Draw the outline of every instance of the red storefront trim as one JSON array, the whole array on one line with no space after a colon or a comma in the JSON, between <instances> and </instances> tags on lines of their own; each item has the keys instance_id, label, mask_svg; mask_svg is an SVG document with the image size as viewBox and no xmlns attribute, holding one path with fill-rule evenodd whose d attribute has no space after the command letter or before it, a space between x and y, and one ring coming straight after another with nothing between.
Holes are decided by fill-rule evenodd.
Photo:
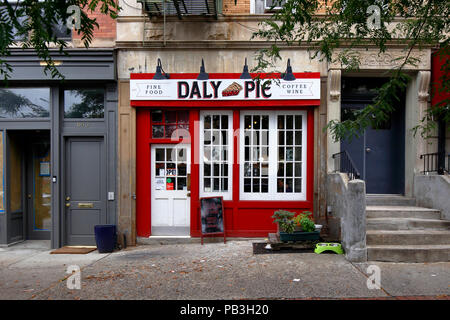
<instances>
[{"instance_id":1,"label":"red storefront trim","mask_svg":"<svg viewBox=\"0 0 450 320\"><path fill-rule=\"evenodd\" d=\"M224 201L226 237L267 237L268 233L276 231L276 225L272 223L272 217L274 210L283 209L299 212L305 210L313 211L314 150L314 107L320 104L320 100L254 100L252 101L131 101L131 106L137 106L137 124L136 195L136 224L138 236L147 237L151 236L151 191L150 156L151 144L175 144L180 142L167 139L151 139L151 108L160 108L175 107L179 109L186 109L190 111L189 119L191 139L191 171L190 236L195 237L200 237L200 232L199 171L199 164L194 163L194 159L199 159L199 136L198 127L194 124L200 120L200 109L207 107L211 109L225 109L233 111L233 130L240 128L240 111L251 109L292 110L307 110L307 162L306 201L253 201L239 199L240 176L238 158L239 160L239 137L234 136L233 189L232 193L233 199ZM196 78L198 74L172 74L170 79L181 79ZM210 78L239 78L240 74L210 74ZM132 74L130 79L151 79L154 74ZM320 77L319 73L294 74L298 78L316 78Z\"/></svg>"}]
</instances>

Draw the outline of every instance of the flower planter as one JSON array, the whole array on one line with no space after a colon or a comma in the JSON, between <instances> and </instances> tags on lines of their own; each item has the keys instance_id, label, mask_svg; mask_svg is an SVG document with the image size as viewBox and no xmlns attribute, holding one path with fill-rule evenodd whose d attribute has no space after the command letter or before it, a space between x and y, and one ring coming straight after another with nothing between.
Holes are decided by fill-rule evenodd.
<instances>
[{"instance_id":1,"label":"flower planter","mask_svg":"<svg viewBox=\"0 0 450 320\"><path fill-rule=\"evenodd\" d=\"M288 233L279 231L280 237L280 241L286 242L289 241L302 241L315 240L319 240L320 238L320 232L316 231L312 232L302 232L296 231L292 233Z\"/></svg>"}]
</instances>

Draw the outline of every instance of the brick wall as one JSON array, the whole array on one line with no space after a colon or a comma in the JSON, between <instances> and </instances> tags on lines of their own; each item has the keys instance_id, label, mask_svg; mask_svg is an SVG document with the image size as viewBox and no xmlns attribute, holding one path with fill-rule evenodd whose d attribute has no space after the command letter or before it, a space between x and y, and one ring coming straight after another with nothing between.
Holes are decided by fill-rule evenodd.
<instances>
[{"instance_id":1,"label":"brick wall","mask_svg":"<svg viewBox=\"0 0 450 320\"><path fill-rule=\"evenodd\" d=\"M224 15L243 14L250 14L250 1L255 1L253 0L237 0L236 6L235 4L235 0L223 0L223 6L222 10ZM317 13L320 14L324 14L325 12L325 8L321 8ZM331 6L330 2L327 6ZM323 4L326 1L322 1Z\"/></svg>"},{"instance_id":2,"label":"brick wall","mask_svg":"<svg viewBox=\"0 0 450 320\"><path fill-rule=\"evenodd\" d=\"M235 0L223 0L223 13L224 15L235 14L249 14L250 12L250 1L253 1L251 0L237 0L237 4L235 6Z\"/></svg>"},{"instance_id":3,"label":"brick wall","mask_svg":"<svg viewBox=\"0 0 450 320\"><path fill-rule=\"evenodd\" d=\"M116 20L109 17L109 15L102 14L99 9L100 5L95 12L89 14L89 18L95 18L100 27L94 29L93 37L93 41L100 40L109 40L114 41L116 38ZM75 41L81 39L81 34L80 36L75 30L73 33L73 40Z\"/></svg>"}]
</instances>

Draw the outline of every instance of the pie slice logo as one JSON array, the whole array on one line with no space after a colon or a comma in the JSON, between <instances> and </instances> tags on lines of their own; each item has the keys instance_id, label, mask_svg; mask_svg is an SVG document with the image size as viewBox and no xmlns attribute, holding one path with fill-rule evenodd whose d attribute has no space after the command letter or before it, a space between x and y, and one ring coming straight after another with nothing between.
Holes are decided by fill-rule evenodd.
<instances>
[{"instance_id":1,"label":"pie slice logo","mask_svg":"<svg viewBox=\"0 0 450 320\"><path fill-rule=\"evenodd\" d=\"M232 83L232 84L228 86L225 90L222 91L222 95L223 97L232 96L237 96L239 93L243 88L241 85L235 82Z\"/></svg>"}]
</instances>

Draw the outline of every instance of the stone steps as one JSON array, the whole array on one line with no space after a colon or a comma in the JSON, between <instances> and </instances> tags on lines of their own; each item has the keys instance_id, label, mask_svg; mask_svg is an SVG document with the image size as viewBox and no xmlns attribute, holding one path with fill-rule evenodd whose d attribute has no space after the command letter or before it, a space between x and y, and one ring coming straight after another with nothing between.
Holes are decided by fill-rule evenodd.
<instances>
[{"instance_id":1,"label":"stone steps","mask_svg":"<svg viewBox=\"0 0 450 320\"><path fill-rule=\"evenodd\" d=\"M446 230L370 230L366 232L366 241L367 245L433 245L437 244L442 245L450 244L450 231Z\"/></svg>"},{"instance_id":2,"label":"stone steps","mask_svg":"<svg viewBox=\"0 0 450 320\"><path fill-rule=\"evenodd\" d=\"M416 204L415 198L411 198L399 195L382 195L368 194L370 195L366 195L366 205L369 206L415 206Z\"/></svg>"},{"instance_id":3,"label":"stone steps","mask_svg":"<svg viewBox=\"0 0 450 320\"><path fill-rule=\"evenodd\" d=\"M450 261L450 245L371 245L367 247L367 253L369 262L370 261L403 262L408 263L441 262Z\"/></svg>"},{"instance_id":4,"label":"stone steps","mask_svg":"<svg viewBox=\"0 0 450 320\"><path fill-rule=\"evenodd\" d=\"M439 230L450 230L450 221L437 219L403 218L370 218L366 219L366 226L368 231L371 230L424 230L428 229Z\"/></svg>"},{"instance_id":5,"label":"stone steps","mask_svg":"<svg viewBox=\"0 0 450 320\"><path fill-rule=\"evenodd\" d=\"M398 196L366 196L366 240L368 260L373 261L404 262L416 263L431 262L443 262L450 261L450 221L442 220L440 211L428 208L415 207L415 199Z\"/></svg>"},{"instance_id":6,"label":"stone steps","mask_svg":"<svg viewBox=\"0 0 450 320\"><path fill-rule=\"evenodd\" d=\"M432 219L441 219L441 214L439 210L434 209L417 207L407 206L366 206L366 219L375 218L409 218Z\"/></svg>"}]
</instances>

